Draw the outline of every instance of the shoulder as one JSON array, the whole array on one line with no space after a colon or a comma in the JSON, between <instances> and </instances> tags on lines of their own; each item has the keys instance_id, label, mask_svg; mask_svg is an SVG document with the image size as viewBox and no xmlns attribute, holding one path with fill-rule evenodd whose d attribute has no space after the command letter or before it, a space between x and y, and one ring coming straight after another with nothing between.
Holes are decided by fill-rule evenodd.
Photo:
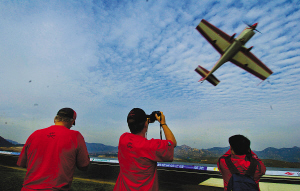
<instances>
[{"instance_id":1,"label":"shoulder","mask_svg":"<svg viewBox=\"0 0 300 191\"><path fill-rule=\"evenodd\" d=\"M120 138L127 137L132 135L134 134L126 132L124 133L120 136Z\"/></svg>"},{"instance_id":2,"label":"shoulder","mask_svg":"<svg viewBox=\"0 0 300 191\"><path fill-rule=\"evenodd\" d=\"M219 158L218 162L223 161L225 161L225 158L230 157L231 157L231 153L230 148L226 153Z\"/></svg>"},{"instance_id":3,"label":"shoulder","mask_svg":"<svg viewBox=\"0 0 300 191\"><path fill-rule=\"evenodd\" d=\"M173 143L173 142L168 140L154 139L149 139L151 140L146 140L147 142L152 143L169 143L167 142Z\"/></svg>"},{"instance_id":4,"label":"shoulder","mask_svg":"<svg viewBox=\"0 0 300 191\"><path fill-rule=\"evenodd\" d=\"M157 149L167 149L171 147L175 148L174 147L174 143L172 141L168 140L154 139L149 139L151 140L147 140L145 141L150 148Z\"/></svg>"},{"instance_id":5,"label":"shoulder","mask_svg":"<svg viewBox=\"0 0 300 191\"><path fill-rule=\"evenodd\" d=\"M135 136L136 138L137 136L131 133L126 132L122 134L119 139L121 141L131 140L135 140Z\"/></svg>"},{"instance_id":6,"label":"shoulder","mask_svg":"<svg viewBox=\"0 0 300 191\"><path fill-rule=\"evenodd\" d=\"M84 139L83 135L78 131L74 130L69 130L69 134L72 136L77 138L78 139Z\"/></svg>"},{"instance_id":7,"label":"shoulder","mask_svg":"<svg viewBox=\"0 0 300 191\"><path fill-rule=\"evenodd\" d=\"M70 133L75 134L80 134L80 135L82 134L78 131L74 130L69 130Z\"/></svg>"},{"instance_id":8,"label":"shoulder","mask_svg":"<svg viewBox=\"0 0 300 191\"><path fill-rule=\"evenodd\" d=\"M49 129L51 127L53 126L51 126L49 127L48 127L36 130L28 137L30 138L34 138L32 137L40 136L40 134L42 134L46 133Z\"/></svg>"},{"instance_id":9,"label":"shoulder","mask_svg":"<svg viewBox=\"0 0 300 191\"><path fill-rule=\"evenodd\" d=\"M221 168L225 166L227 167L226 162L226 158L230 157L231 159L231 155L223 154L225 155L221 156L218 160L218 163L217 163L220 169Z\"/></svg>"}]
</instances>

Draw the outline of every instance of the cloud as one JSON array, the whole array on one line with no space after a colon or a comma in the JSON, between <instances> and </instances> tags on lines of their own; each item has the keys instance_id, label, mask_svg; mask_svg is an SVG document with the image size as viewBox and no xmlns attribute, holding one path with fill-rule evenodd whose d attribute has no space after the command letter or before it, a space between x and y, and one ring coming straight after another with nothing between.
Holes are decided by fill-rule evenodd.
<instances>
[{"instance_id":1,"label":"cloud","mask_svg":"<svg viewBox=\"0 0 300 191\"><path fill-rule=\"evenodd\" d=\"M163 111L180 145L185 144L201 148L217 146L227 146L227 138L233 134L242 133L260 144L254 144L259 150L270 146L281 147L280 142L285 142L285 146L299 146L299 140L293 136L296 126L299 122L299 53L300 41L298 33L298 22L300 15L297 2L283 1L262 2L236 1L122 1L115 2L107 1L50 1L0 3L1 12L0 23L2 27L0 31L1 48L0 93L1 100L0 127L4 129L2 136L23 143L34 130L51 125L55 114L62 107L72 107L78 112L78 121L75 128L83 134L87 142L99 142L116 146L120 135L127 130L126 116L133 107L143 108L147 113L157 110ZM259 85L259 79L230 63L226 63L213 74L222 82L216 88L207 82L197 83L200 77L194 70L199 64L210 71L220 56L195 28L203 18L230 35L241 32L246 26L243 22L259 23L257 29L263 33L258 33L247 43L246 47L255 46L251 51L275 73ZM158 136L153 123L153 130L149 131L148 138ZM280 141L275 141L267 132L274 132L274 137L281 137ZM5 127L5 121L9 121L10 128ZM289 127L289 131L284 133L284 127ZM262 130L264 142L259 134ZM24 133L16 136L18 130Z\"/></svg>"}]
</instances>

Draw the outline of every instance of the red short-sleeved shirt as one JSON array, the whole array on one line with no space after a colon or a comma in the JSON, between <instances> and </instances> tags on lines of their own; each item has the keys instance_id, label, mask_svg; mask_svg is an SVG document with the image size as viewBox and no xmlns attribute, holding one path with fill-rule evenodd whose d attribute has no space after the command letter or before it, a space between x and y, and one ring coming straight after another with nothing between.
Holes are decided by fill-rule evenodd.
<instances>
[{"instance_id":1,"label":"red short-sleeved shirt","mask_svg":"<svg viewBox=\"0 0 300 191\"><path fill-rule=\"evenodd\" d=\"M141 136L130 133L125 133L120 137L118 151L118 156L120 167L120 172L116 184L114 188L115 191L124 190L144 190L149 191L154 190L158 190L157 167L157 162L169 162L173 161L174 149L174 145L172 141L166 140L154 139L148 140Z\"/></svg>"},{"instance_id":2,"label":"red short-sleeved shirt","mask_svg":"<svg viewBox=\"0 0 300 191\"><path fill-rule=\"evenodd\" d=\"M70 190L74 172L76 167L86 167L89 163L89 158L85 142L83 136L77 131L71 130L63 126L54 125L47 128L38 130L31 134L27 140L18 159L17 165L24 167L27 167L27 172L24 181L22 191L39 189L46 190Z\"/></svg>"},{"instance_id":3,"label":"red short-sleeved shirt","mask_svg":"<svg viewBox=\"0 0 300 191\"><path fill-rule=\"evenodd\" d=\"M231 154L231 150L229 149L219 160L217 164L220 172L221 172L223 178L224 184L224 191L227 191L227 186L230 179L232 175L230 172L229 168L228 168L224 158L225 157L229 155L231 155L231 160L241 174L245 174L250 165L250 161L245 161L246 155L233 155ZM253 178L259 187L259 181L261 177L261 176L265 174L266 168L262 161L260 160L254 152L252 152L252 157L258 161L258 164Z\"/></svg>"}]
</instances>

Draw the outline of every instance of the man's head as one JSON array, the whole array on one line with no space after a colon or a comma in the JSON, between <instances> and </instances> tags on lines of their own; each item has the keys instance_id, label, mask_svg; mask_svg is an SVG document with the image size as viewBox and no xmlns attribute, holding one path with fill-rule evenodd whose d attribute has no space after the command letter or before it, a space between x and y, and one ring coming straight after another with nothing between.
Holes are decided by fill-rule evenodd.
<instances>
[{"instance_id":1,"label":"man's head","mask_svg":"<svg viewBox=\"0 0 300 191\"><path fill-rule=\"evenodd\" d=\"M129 128L131 133L135 134L139 133L143 130L145 126L145 122L147 121L147 116L145 112L142 109L138 108L133 108L129 113L127 117L127 121L128 125Z\"/></svg>"},{"instance_id":2,"label":"man's head","mask_svg":"<svg viewBox=\"0 0 300 191\"><path fill-rule=\"evenodd\" d=\"M60 122L66 123L69 127L68 128L72 126L73 125L75 125L75 121L77 116L76 112L73 109L69 108L63 108L59 110L55 118L54 117L54 121L55 123Z\"/></svg>"},{"instance_id":3,"label":"man's head","mask_svg":"<svg viewBox=\"0 0 300 191\"><path fill-rule=\"evenodd\" d=\"M234 135L229 138L229 143L232 149L236 155L241 155L248 154L250 151L250 140L244 136L242 135Z\"/></svg>"}]
</instances>

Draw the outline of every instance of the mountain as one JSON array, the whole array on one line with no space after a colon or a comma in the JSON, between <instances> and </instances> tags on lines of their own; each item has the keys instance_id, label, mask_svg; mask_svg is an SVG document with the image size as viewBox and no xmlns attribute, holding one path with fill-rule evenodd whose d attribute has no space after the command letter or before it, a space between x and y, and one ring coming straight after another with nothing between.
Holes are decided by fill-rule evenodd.
<instances>
[{"instance_id":1,"label":"mountain","mask_svg":"<svg viewBox=\"0 0 300 191\"><path fill-rule=\"evenodd\" d=\"M227 147L215 147L208 149L204 149L210 152L214 153L218 156L217 157L223 156L222 155L227 152L230 148L229 146Z\"/></svg>"},{"instance_id":2,"label":"mountain","mask_svg":"<svg viewBox=\"0 0 300 191\"><path fill-rule=\"evenodd\" d=\"M226 152L228 151L229 147L215 147L208 149L197 149L186 145L178 146L174 149L174 157L181 160L187 160L191 162L196 161L204 161L211 160L215 161ZM291 148L284 148L278 149L271 147L265 149L261 151L254 151L260 159L269 159L290 162L296 162L300 163L300 148L295 146ZM99 143L86 143L87 149L90 154L117 154L118 151L118 147L110 146ZM6 140L0 136L0 147L10 147L15 145L9 142L17 143L16 142Z\"/></svg>"},{"instance_id":3,"label":"mountain","mask_svg":"<svg viewBox=\"0 0 300 191\"><path fill-rule=\"evenodd\" d=\"M100 143L88 143L86 142L87 149L89 153L107 154L116 154L118 151L118 147L110 146L105 145Z\"/></svg>"},{"instance_id":4,"label":"mountain","mask_svg":"<svg viewBox=\"0 0 300 191\"><path fill-rule=\"evenodd\" d=\"M196 160L213 157L217 157L218 158L228 151L230 147L215 147L208 149L198 149L192 148L186 145L182 145L184 146L177 146L174 150L174 156L181 159L192 159ZM292 162L300 162L300 148L295 146L292 148L284 148L278 149L271 147L265 149L261 151L252 151L261 159L269 159L281 161Z\"/></svg>"},{"instance_id":5,"label":"mountain","mask_svg":"<svg viewBox=\"0 0 300 191\"><path fill-rule=\"evenodd\" d=\"M21 145L21 144L17 142L12 140L6 139L7 141L15 145Z\"/></svg>"},{"instance_id":6,"label":"mountain","mask_svg":"<svg viewBox=\"0 0 300 191\"><path fill-rule=\"evenodd\" d=\"M283 161L292 162L300 162L300 148L295 146L291 148L284 148L278 149L271 147L265 149L261 151L254 151L260 159L270 159Z\"/></svg>"},{"instance_id":7,"label":"mountain","mask_svg":"<svg viewBox=\"0 0 300 191\"><path fill-rule=\"evenodd\" d=\"M0 135L0 147L10 147L14 145L2 137Z\"/></svg>"},{"instance_id":8,"label":"mountain","mask_svg":"<svg viewBox=\"0 0 300 191\"><path fill-rule=\"evenodd\" d=\"M183 146L179 146L175 147L174 152L174 154L175 158L184 159L199 159L205 157L216 157L216 154L212 152L208 151L204 149L200 149L192 148L186 145L181 145Z\"/></svg>"}]
</instances>

